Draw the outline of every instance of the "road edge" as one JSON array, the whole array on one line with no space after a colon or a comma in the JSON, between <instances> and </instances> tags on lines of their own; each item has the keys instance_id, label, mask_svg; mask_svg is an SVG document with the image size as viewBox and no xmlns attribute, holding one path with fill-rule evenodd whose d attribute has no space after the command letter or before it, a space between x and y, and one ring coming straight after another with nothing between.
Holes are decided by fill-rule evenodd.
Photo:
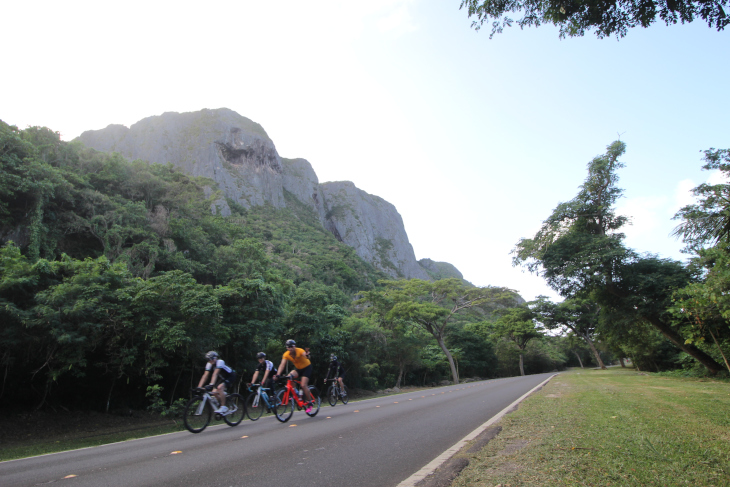
<instances>
[{"instance_id":1,"label":"road edge","mask_svg":"<svg viewBox=\"0 0 730 487\"><path fill-rule=\"evenodd\" d=\"M396 486L397 487L413 487L419 482L434 472L457 453L470 441L474 439L492 425L498 421L506 414L514 409L517 405L534 392L542 387L549 381L558 374L553 374L542 382L527 392L487 421L460 440L426 465Z\"/></svg>"}]
</instances>

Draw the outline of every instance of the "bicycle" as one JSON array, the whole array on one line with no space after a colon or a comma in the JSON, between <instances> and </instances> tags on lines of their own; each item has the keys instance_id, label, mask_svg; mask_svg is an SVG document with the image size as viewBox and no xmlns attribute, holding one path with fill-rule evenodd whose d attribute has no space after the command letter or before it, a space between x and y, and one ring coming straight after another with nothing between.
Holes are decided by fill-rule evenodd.
<instances>
[{"instance_id":1,"label":"bicycle","mask_svg":"<svg viewBox=\"0 0 730 487\"><path fill-rule=\"evenodd\" d=\"M262 387L260 384L251 384L247 391L251 391L246 400L246 413L251 421L255 421L260 418L264 411L275 413L275 405L277 402L276 394L271 402L268 392L270 389Z\"/></svg>"},{"instance_id":2,"label":"bicycle","mask_svg":"<svg viewBox=\"0 0 730 487\"><path fill-rule=\"evenodd\" d=\"M183 414L183 421L186 428L193 433L198 433L203 431L208 425L213 415L213 409L219 407L219 402L210 392L207 388L195 388L190 390L193 396L185 407ZM230 394L226 393L226 404L230 410L224 415L219 413L215 413L215 419L219 421L222 419L230 426L237 426L242 421L245 414L245 403L242 396L236 393Z\"/></svg>"},{"instance_id":3,"label":"bicycle","mask_svg":"<svg viewBox=\"0 0 730 487\"><path fill-rule=\"evenodd\" d=\"M275 415L278 420L283 423L288 421L291 417L293 413L295 404L299 411L309 405L299 395L299 391L295 388L294 383L298 384L301 390L301 382L288 376L285 376L279 379L281 381L286 380L285 388L281 389L276 396L277 403L274 410ZM310 417L316 416L319 411L321 404L321 399L318 389L314 386L309 386L309 390L314 401L311 411L306 413Z\"/></svg>"},{"instance_id":4,"label":"bicycle","mask_svg":"<svg viewBox=\"0 0 730 487\"><path fill-rule=\"evenodd\" d=\"M329 404L334 407L339 399L343 404L347 404L349 401L349 397L347 394L347 388L343 384L341 388L338 379L329 379L332 383L329 387L327 391L327 396ZM327 382L327 379L324 380Z\"/></svg>"}]
</instances>

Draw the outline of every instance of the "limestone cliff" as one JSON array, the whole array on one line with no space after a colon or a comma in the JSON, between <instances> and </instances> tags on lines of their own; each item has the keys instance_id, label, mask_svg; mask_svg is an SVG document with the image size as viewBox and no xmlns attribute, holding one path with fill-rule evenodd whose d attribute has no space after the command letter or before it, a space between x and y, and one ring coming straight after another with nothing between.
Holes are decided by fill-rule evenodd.
<instances>
[{"instance_id":1,"label":"limestone cliff","mask_svg":"<svg viewBox=\"0 0 730 487\"><path fill-rule=\"evenodd\" d=\"M170 163L195 176L204 176L215 181L225 197L247 207L269 204L281 209L286 206L285 190L318 214L320 222L340 240L354 248L359 256L393 277L430 279L428 274L417 262L400 216L394 206L381 198L365 193L350 182L320 183L310 163L303 159L285 159L280 157L273 142L261 126L229 109L222 108L188 113L169 112L141 120L130 127L111 125L104 129L84 132L79 138L86 146L105 152L117 152L130 159L139 159L162 164ZM225 199L221 198L212 205L212 210L226 216L231 212Z\"/></svg>"},{"instance_id":2,"label":"limestone cliff","mask_svg":"<svg viewBox=\"0 0 730 487\"><path fill-rule=\"evenodd\" d=\"M429 279L427 273L416 261L414 252L406 234L402 219L394 206L381 198L367 193L355 187L354 183L346 182L330 182L320 185L326 204L327 212L325 216L326 228L341 241L354 248L358 255L378 268L394 277Z\"/></svg>"}]
</instances>

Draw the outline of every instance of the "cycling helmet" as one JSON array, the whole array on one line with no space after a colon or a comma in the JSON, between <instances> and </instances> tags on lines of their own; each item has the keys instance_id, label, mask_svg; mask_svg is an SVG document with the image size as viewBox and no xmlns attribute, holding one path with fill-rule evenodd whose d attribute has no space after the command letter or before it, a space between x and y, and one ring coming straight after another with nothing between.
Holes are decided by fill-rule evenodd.
<instances>
[{"instance_id":1,"label":"cycling helmet","mask_svg":"<svg viewBox=\"0 0 730 487\"><path fill-rule=\"evenodd\" d=\"M217 352L213 351L208 351L205 356L208 361L214 360L218 358L219 356Z\"/></svg>"},{"instance_id":2,"label":"cycling helmet","mask_svg":"<svg viewBox=\"0 0 730 487\"><path fill-rule=\"evenodd\" d=\"M292 339L290 339L285 342L285 346L288 347L286 348L296 346L296 342Z\"/></svg>"},{"instance_id":3,"label":"cycling helmet","mask_svg":"<svg viewBox=\"0 0 730 487\"><path fill-rule=\"evenodd\" d=\"M331 354L330 358L332 362L337 360L337 356L335 354Z\"/></svg>"},{"instance_id":4,"label":"cycling helmet","mask_svg":"<svg viewBox=\"0 0 730 487\"><path fill-rule=\"evenodd\" d=\"M256 356L257 359L264 359L266 358L266 354L263 352L258 352Z\"/></svg>"}]
</instances>

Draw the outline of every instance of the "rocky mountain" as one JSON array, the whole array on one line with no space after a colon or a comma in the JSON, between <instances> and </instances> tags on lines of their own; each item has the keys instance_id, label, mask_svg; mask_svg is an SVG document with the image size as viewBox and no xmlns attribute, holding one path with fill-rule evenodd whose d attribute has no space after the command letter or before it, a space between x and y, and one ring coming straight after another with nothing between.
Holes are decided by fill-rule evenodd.
<instances>
[{"instance_id":1,"label":"rocky mountain","mask_svg":"<svg viewBox=\"0 0 730 487\"><path fill-rule=\"evenodd\" d=\"M392 277L432 279L437 276L417 261L400 216L395 207L383 199L360 190L351 181L320 183L310 163L303 159L285 159L280 157L273 142L260 125L226 108L186 113L170 112L144 119L128 127L113 124L103 129L84 132L78 139L87 146L105 152L117 152L131 160L138 159L180 167L191 175L207 177L216 182L224 196L213 203L212 210L226 216L231 214L227 199L248 208L266 204L279 208L286 207L286 191L318 214L321 224L341 241L354 248L358 255Z\"/></svg>"},{"instance_id":2,"label":"rocky mountain","mask_svg":"<svg viewBox=\"0 0 730 487\"><path fill-rule=\"evenodd\" d=\"M461 280L466 286L474 287L474 285L468 281L464 280L462 273L454 266L452 264L444 262L437 262L427 258L425 258L418 261L419 265L424 269L432 280L437 280L451 278L456 278Z\"/></svg>"}]
</instances>

